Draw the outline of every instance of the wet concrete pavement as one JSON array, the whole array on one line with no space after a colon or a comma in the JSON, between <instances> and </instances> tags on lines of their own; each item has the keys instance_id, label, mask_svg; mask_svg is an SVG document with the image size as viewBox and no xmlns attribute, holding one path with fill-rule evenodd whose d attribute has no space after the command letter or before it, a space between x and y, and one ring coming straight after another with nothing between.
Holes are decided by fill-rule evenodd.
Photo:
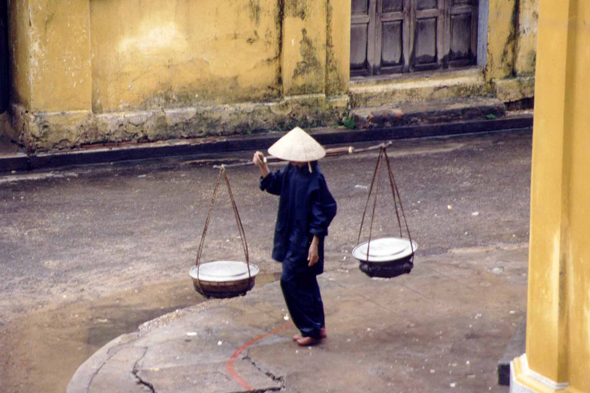
<instances>
[{"instance_id":1,"label":"wet concrete pavement","mask_svg":"<svg viewBox=\"0 0 590 393\"><path fill-rule=\"evenodd\" d=\"M497 385L496 364L525 309L526 277L526 244L490 248L454 250L448 253L420 258L412 275L389 280L370 279L359 272L354 261L342 263L339 268L324 275L320 282L325 303L328 338L315 347L300 348L290 339L296 330L289 322L278 283L268 284L239 299L211 303L174 313L142 326L140 332L122 336L95 354L77 371L66 392L236 392L240 391L333 392L446 392L455 390L469 392L503 392L507 389Z\"/></svg>"},{"instance_id":2,"label":"wet concrete pavement","mask_svg":"<svg viewBox=\"0 0 590 393\"><path fill-rule=\"evenodd\" d=\"M326 299L331 338L310 353L332 352L335 357L323 358L341 364L347 376L353 377L352 364L382 345L392 356L377 359L379 367L348 382L352 392L355 383L369 391L388 391L383 384L369 390L372 374L386 375L392 385L409 375L402 391L421 391L414 375L394 366L402 345L413 353L415 343L402 337L409 315L421 316L413 322L430 359L434 359L432 329L441 324L450 333L445 345L452 347L466 340L474 343L487 363L471 378L493 389L494 366L524 310L526 287L526 243L528 239L528 217L531 135L529 131L448 138L399 141L389 150L414 238L420 244L416 270L410 276L385 282L367 279L353 265L349 253L354 244L375 159L374 155L357 155L322 161L322 168L340 207L326 245L326 273L322 282ZM192 289L187 273L193 263L217 173L207 163L208 156L67 169L54 172L37 172L0 177L0 272L4 279L0 284L0 327L5 333L21 319L51 308L96 302L110 295L138 289L147 290L166 283L183 282L189 293L179 307L203 301ZM199 310L185 311L169 325L189 323L191 316L211 322L209 337L196 325L190 330L177 329L194 344L206 336L214 340L214 345L194 356L215 356L221 365L242 344L285 323L276 284L259 288L240 301L206 302L208 314L217 308L235 335L229 348L217 344L219 323ZM252 259L268 276L278 273L281 267L270 259L271 238L278 200L257 190L257 170L249 167L232 169L229 174L245 228ZM284 387L303 392L310 370L293 366L290 350L299 350L286 340L293 331L292 327L260 342L254 351L265 365L278 365L270 374L283 376ZM205 259L240 259L241 250L227 195L222 194L207 238ZM18 378L40 372L38 363L22 364L23 348L16 352L7 335L2 333L0 350L4 364L0 375L11 391L30 391ZM364 321L371 321L373 335L360 333L359 326L347 323L354 313ZM390 219L381 214L375 228L385 234L396 229ZM476 249L470 263L447 252L458 249ZM438 391L447 391L453 382L434 377L427 375ZM262 314L247 303L258 296L265 308ZM412 287L416 294L406 299L393 291ZM467 327L475 317L484 330L470 333ZM362 300L386 305L389 311L364 306ZM66 381L56 381L48 391L63 391ZM348 339L355 343L355 351L344 350ZM139 341L160 330L147 329ZM137 355L135 344L130 350L129 359ZM266 358L284 352L285 359ZM388 210L386 197L378 209ZM198 333L193 340L185 334L190 331ZM509 261L514 271L505 275ZM144 371L162 367L150 364ZM251 153L235 153L246 159ZM228 377L221 368L219 379ZM317 382L314 386L333 391ZM234 392L241 387L227 384ZM76 370L70 363L69 376ZM350 360L340 360L348 352Z\"/></svg>"}]
</instances>

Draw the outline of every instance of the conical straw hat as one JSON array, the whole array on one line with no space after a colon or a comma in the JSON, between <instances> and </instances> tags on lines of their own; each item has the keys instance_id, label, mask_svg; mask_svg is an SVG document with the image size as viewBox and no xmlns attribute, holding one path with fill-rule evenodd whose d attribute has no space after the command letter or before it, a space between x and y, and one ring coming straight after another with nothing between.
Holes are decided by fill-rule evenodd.
<instances>
[{"instance_id":1,"label":"conical straw hat","mask_svg":"<svg viewBox=\"0 0 590 393\"><path fill-rule=\"evenodd\" d=\"M312 137L299 127L296 127L280 139L268 149L269 154L282 160L300 162L307 162L319 160L326 155L324 148Z\"/></svg>"}]
</instances>

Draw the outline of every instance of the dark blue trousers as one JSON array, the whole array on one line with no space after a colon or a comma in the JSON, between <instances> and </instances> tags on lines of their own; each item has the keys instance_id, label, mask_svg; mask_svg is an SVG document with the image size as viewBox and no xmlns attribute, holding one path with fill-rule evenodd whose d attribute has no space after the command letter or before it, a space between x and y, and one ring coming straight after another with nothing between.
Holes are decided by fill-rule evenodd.
<instances>
[{"instance_id":1,"label":"dark blue trousers","mask_svg":"<svg viewBox=\"0 0 590 393\"><path fill-rule=\"evenodd\" d=\"M294 323L304 337L320 338L320 329L325 327L325 318L323 304L315 270L307 266L307 261L301 258L295 259L289 254L283 263L283 269L281 277L281 286L285 301L292 319Z\"/></svg>"}]
</instances>

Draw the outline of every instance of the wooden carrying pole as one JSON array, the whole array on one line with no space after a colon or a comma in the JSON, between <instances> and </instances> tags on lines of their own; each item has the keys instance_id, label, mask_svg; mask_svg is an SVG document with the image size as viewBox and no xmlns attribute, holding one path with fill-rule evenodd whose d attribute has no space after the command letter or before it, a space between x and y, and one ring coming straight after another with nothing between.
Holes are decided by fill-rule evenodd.
<instances>
[{"instance_id":1,"label":"wooden carrying pole","mask_svg":"<svg viewBox=\"0 0 590 393\"><path fill-rule=\"evenodd\" d=\"M355 149L353 146L336 148L326 149L326 157L335 157L345 155L362 153L364 152L386 148L392 144L391 140L377 145L365 148ZM237 163L228 165L224 164L223 167L226 168L246 166L254 165L252 161ZM265 162L278 162L285 161L278 158L271 156L265 157ZM220 169L223 165L214 165L213 168L216 169Z\"/></svg>"}]
</instances>

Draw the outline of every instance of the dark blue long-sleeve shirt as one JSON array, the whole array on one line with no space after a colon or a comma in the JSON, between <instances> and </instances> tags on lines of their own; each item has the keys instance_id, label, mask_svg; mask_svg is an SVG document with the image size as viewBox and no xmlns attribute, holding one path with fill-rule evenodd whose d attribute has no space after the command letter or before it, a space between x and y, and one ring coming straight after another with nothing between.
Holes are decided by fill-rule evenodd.
<instances>
[{"instance_id":1,"label":"dark blue long-sleeve shirt","mask_svg":"<svg viewBox=\"0 0 590 393\"><path fill-rule=\"evenodd\" d=\"M317 235L320 241L318 247L319 260L312 268L315 273L320 275L323 271L324 251L324 239L328 232L328 228L337 211L337 203L329 191L324 177L316 162L312 162L312 172L310 173L307 165L300 167L289 164L283 170L270 173L264 178L260 178L260 189L275 195L280 195L280 199L274 238L274 244L272 258L282 263L288 255L291 257L295 256L301 261L299 269L305 270L309 249L313 236Z\"/></svg>"}]
</instances>

